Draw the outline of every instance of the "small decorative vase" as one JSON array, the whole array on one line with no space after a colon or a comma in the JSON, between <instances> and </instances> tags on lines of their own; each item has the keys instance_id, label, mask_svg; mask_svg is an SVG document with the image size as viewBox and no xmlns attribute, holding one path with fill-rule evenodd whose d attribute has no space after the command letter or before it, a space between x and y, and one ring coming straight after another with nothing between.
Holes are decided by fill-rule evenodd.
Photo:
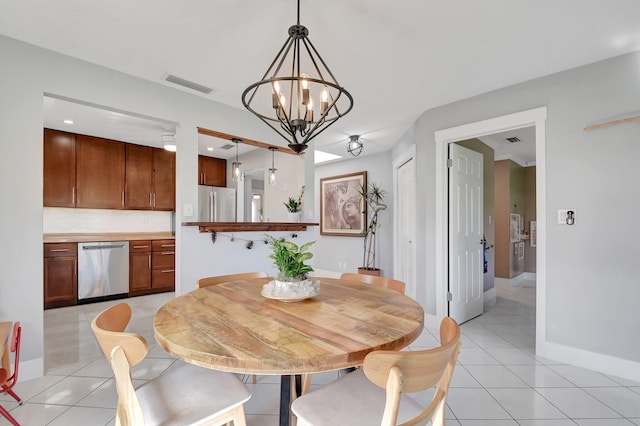
<instances>
[{"instance_id":1,"label":"small decorative vase","mask_svg":"<svg viewBox=\"0 0 640 426\"><path fill-rule=\"evenodd\" d=\"M289 212L288 215L289 222L297 223L300 222L300 216L301 216L300 212Z\"/></svg>"}]
</instances>

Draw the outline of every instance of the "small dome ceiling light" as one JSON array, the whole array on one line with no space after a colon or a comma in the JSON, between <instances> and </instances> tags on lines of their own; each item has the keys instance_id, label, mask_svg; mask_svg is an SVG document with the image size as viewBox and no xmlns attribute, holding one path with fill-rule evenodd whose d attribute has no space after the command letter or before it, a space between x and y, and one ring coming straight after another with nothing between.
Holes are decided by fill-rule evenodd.
<instances>
[{"instance_id":1,"label":"small dome ceiling light","mask_svg":"<svg viewBox=\"0 0 640 426\"><path fill-rule=\"evenodd\" d=\"M176 152L177 148L175 137L175 134L171 133L166 133L161 136L161 138L164 149L171 152Z\"/></svg>"}]
</instances>

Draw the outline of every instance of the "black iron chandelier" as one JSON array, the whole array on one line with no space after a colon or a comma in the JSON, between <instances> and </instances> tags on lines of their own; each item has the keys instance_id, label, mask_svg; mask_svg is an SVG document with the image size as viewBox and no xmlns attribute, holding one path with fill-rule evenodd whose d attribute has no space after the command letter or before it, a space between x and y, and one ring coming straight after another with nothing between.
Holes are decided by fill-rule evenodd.
<instances>
[{"instance_id":1,"label":"black iron chandelier","mask_svg":"<svg viewBox=\"0 0 640 426\"><path fill-rule=\"evenodd\" d=\"M288 141L288 146L297 153L302 152L311 140L353 108L353 97L338 82L308 38L309 30L300 24L300 0L298 0L297 23L289 28L287 40L260 81L252 84L243 91L242 100L244 106Z\"/></svg>"}]
</instances>

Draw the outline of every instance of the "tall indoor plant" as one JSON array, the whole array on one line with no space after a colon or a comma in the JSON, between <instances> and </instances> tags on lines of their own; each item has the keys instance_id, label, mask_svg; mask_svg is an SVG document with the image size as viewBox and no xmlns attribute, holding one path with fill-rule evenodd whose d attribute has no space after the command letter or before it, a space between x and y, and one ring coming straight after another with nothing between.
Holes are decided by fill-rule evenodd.
<instances>
[{"instance_id":1,"label":"tall indoor plant","mask_svg":"<svg viewBox=\"0 0 640 426\"><path fill-rule=\"evenodd\" d=\"M377 183L372 182L367 185L362 185L359 189L359 194L365 201L366 226L363 231L364 240L363 243L363 261L362 265L358 270L359 273L374 275L381 275L380 269L376 267L376 239L377 231L380 225L379 220L379 213L387 208L384 200L386 193Z\"/></svg>"}]
</instances>

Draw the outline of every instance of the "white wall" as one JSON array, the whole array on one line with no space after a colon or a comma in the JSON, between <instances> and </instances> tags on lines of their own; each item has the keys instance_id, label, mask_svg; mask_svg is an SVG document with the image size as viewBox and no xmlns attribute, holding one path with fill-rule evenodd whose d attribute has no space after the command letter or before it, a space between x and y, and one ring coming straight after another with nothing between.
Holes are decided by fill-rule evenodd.
<instances>
[{"instance_id":1,"label":"white wall","mask_svg":"<svg viewBox=\"0 0 640 426\"><path fill-rule=\"evenodd\" d=\"M638 161L640 150L638 139L638 124L625 124L588 132L583 131L584 126L637 114L640 95L640 53L634 53L538 79L427 111L419 118L394 151L399 153L412 142L417 145L419 191L417 211L424 212L419 223L417 246L419 270L416 275L425 277L424 297L427 301L435 299L435 168L434 131L543 106L548 108L546 127L546 211L537 213L547 215L546 331L548 357L614 373L616 363L625 366L624 376L640 379L640 340L634 338L640 325L637 304L640 294L636 264L640 254L635 223L640 204ZM574 208L578 212L575 226L555 225L559 208ZM427 313L434 314L434 305L427 304Z\"/></svg>"},{"instance_id":2,"label":"white wall","mask_svg":"<svg viewBox=\"0 0 640 426\"><path fill-rule=\"evenodd\" d=\"M179 123L176 135L178 147L176 160L177 222L190 221L194 218L182 218L182 206L187 203L197 206L197 126L245 136L268 143L278 143L275 133L245 110L232 108L158 84L146 81L23 43L0 35L0 142L3 154L0 158L0 197L2 201L0 231L3 241L0 251L0 320L20 320L23 326L22 377L26 379L41 374L43 367L43 282L42 238L43 230L42 182L43 94L48 93ZM198 270L202 264L200 240L193 228L176 228L177 256L177 293L182 293L182 282L190 282L186 287L191 288L192 270ZM235 259L223 255L216 261L233 266Z\"/></svg>"},{"instance_id":3,"label":"white wall","mask_svg":"<svg viewBox=\"0 0 640 426\"><path fill-rule=\"evenodd\" d=\"M363 171L367 171L367 182L379 184L387 193L385 200L389 208L379 213L380 228L377 235L378 247L376 254L377 267L382 268L382 276L393 277L393 227L392 160L389 152L358 157L349 160L317 165L315 169L314 194L321 194L319 187L321 178L329 177ZM325 270L343 272L357 272L357 268L363 266L363 237L327 236L320 236L318 227L317 231L316 256L316 263L317 267ZM319 201L315 196L316 201L315 210L315 217L320 220Z\"/></svg>"}]
</instances>

